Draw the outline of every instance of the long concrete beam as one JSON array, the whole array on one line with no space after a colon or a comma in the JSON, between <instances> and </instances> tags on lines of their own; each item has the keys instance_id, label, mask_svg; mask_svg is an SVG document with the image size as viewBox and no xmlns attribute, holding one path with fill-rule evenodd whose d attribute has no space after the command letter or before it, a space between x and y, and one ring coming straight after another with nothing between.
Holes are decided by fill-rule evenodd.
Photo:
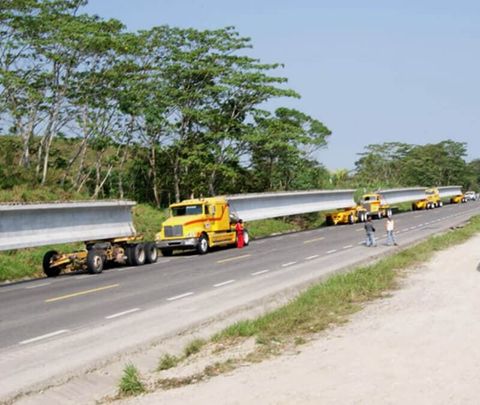
<instances>
[{"instance_id":1,"label":"long concrete beam","mask_svg":"<svg viewBox=\"0 0 480 405\"><path fill-rule=\"evenodd\" d=\"M130 201L103 201L98 202L47 203L43 204L18 204L0 205L0 250L6 250L40 246L54 244L107 239L131 236L135 234L131 211L135 203Z\"/></svg>"},{"instance_id":2,"label":"long concrete beam","mask_svg":"<svg viewBox=\"0 0 480 405\"><path fill-rule=\"evenodd\" d=\"M340 209L355 206L354 195L355 190L321 190L267 193L258 193L226 196L232 212L240 218L246 221L279 217L321 211Z\"/></svg>"}]
</instances>

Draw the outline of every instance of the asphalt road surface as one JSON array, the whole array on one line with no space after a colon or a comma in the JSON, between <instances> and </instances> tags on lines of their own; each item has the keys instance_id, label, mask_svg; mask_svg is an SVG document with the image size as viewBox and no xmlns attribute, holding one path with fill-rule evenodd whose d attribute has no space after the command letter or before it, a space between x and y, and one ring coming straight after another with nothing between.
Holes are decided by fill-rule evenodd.
<instances>
[{"instance_id":1,"label":"asphalt road surface","mask_svg":"<svg viewBox=\"0 0 480 405\"><path fill-rule=\"evenodd\" d=\"M161 332L173 332L181 327L251 301L253 292L265 293L267 287L293 285L318 276L336 266L349 265L395 249L385 247L384 219L373 223L377 227L378 248L367 248L363 245L365 238L363 224L338 226L288 234L254 241L244 249L229 248L216 250L203 256L192 253L184 253L168 257L160 257L158 263L139 267L119 267L105 270L101 275L69 274L54 278L45 278L0 286L0 371L0 377L4 383L0 389L0 395L10 396L19 391L65 371L69 365L75 367L103 356L111 348L111 354ZM480 213L480 205L477 201L464 204L446 206L433 210L395 214L396 236L401 247L442 231ZM41 376L33 369L54 359L56 364ZM73 352L82 358L74 360ZM229 302L230 307L221 307Z\"/></svg>"}]
</instances>

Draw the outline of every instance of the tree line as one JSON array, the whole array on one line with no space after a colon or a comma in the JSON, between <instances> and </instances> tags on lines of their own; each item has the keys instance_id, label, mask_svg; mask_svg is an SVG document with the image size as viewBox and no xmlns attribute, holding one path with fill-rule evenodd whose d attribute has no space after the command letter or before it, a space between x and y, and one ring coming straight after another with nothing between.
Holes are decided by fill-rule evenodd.
<instances>
[{"instance_id":1,"label":"tree line","mask_svg":"<svg viewBox=\"0 0 480 405\"><path fill-rule=\"evenodd\" d=\"M316 150L326 146L331 130L319 120L295 109L280 107L272 111L267 107L274 99L276 105L287 99L300 97L278 73L281 64L264 62L251 56L252 42L231 27L209 30L185 29L163 25L135 32L128 31L120 21L87 14L82 10L87 0L3 0L0 10L0 135L0 189L23 185L30 187L51 187L99 198L130 198L159 206L191 196L282 190L390 185L478 184L479 165L465 163L466 145L448 141L435 145L416 146L403 144L370 145L360 156L354 173L343 171L331 173L314 158Z\"/></svg>"},{"instance_id":2,"label":"tree line","mask_svg":"<svg viewBox=\"0 0 480 405\"><path fill-rule=\"evenodd\" d=\"M250 39L243 37L231 26L215 30L200 30L162 26L131 33L118 20L107 20L81 12L85 0L4 0L0 13L0 123L3 133L19 139L15 176L38 185L56 185L79 192L86 192L94 197L132 197L161 204L166 199L178 200L186 196L215 193L319 187L318 175L326 170L311 156L315 150L326 145L330 131L322 122L300 111L281 107L272 112L265 108L265 103L273 99L299 97L297 93L286 86L286 79L277 75L280 64L263 62L248 55L252 45ZM54 149L62 138L68 145L56 157Z\"/></svg>"}]
</instances>

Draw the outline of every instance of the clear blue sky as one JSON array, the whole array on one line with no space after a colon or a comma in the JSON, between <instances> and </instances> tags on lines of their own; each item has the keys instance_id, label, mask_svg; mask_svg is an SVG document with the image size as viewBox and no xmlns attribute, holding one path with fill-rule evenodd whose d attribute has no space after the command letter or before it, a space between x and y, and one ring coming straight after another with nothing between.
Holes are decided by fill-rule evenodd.
<instances>
[{"instance_id":1,"label":"clear blue sky","mask_svg":"<svg viewBox=\"0 0 480 405\"><path fill-rule=\"evenodd\" d=\"M254 46L253 54L265 62L281 62L286 66L278 73L288 78L290 87L302 95L301 100L281 101L283 105L301 110L324 122L333 132L327 149L319 152L316 158L330 169L353 168L357 155L367 144L388 141L398 141L415 144L434 143L448 138L468 143L469 159L480 157L480 1L391 0L342 1L306 0L91 0L85 11L107 18L118 18L131 30L145 29L162 24L203 29L234 25L241 35L251 37Z\"/></svg>"}]
</instances>

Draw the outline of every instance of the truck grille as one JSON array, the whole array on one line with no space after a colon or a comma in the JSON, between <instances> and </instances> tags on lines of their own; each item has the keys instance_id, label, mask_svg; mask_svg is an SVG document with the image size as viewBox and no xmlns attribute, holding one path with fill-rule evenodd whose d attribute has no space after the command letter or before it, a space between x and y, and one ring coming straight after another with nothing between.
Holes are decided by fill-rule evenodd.
<instances>
[{"instance_id":1,"label":"truck grille","mask_svg":"<svg viewBox=\"0 0 480 405\"><path fill-rule=\"evenodd\" d=\"M179 237L183 236L183 226L181 225L177 225L175 226L166 226L164 227L164 231L165 237Z\"/></svg>"}]
</instances>

